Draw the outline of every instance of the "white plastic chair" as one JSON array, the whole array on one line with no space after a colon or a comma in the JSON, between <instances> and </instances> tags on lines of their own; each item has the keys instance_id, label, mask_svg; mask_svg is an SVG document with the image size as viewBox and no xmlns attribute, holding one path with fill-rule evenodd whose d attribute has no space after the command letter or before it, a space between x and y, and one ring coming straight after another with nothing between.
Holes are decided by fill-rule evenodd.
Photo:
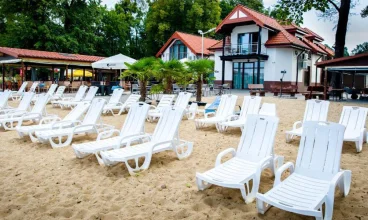
<instances>
[{"instance_id":1,"label":"white plastic chair","mask_svg":"<svg viewBox=\"0 0 368 220\"><path fill-rule=\"evenodd\" d=\"M218 154L214 168L203 173L196 173L196 180L199 191L210 187L213 184L224 187L240 189L242 196L246 203L250 203L254 200L259 188L261 173L264 169L269 168L274 171L276 166L283 164L283 157L277 156L274 155L273 147L275 136L277 130L279 119L272 116L249 115L244 128L237 150L233 148L229 148ZM223 157L231 152L233 158L223 163L221 162ZM253 182L251 191L249 188L249 183L252 179Z\"/></svg>"},{"instance_id":2,"label":"white plastic chair","mask_svg":"<svg viewBox=\"0 0 368 220\"><path fill-rule=\"evenodd\" d=\"M24 121L32 121L33 123L38 121L42 119L43 116L47 116L46 108L45 108L50 96L48 94L44 94L39 97L34 106L30 112L23 112L23 114L11 114L7 116L9 117L1 118L0 121L0 126L4 128L6 130L14 130L18 127L22 125ZM27 97L25 96L24 95L23 99Z\"/></svg>"},{"instance_id":3,"label":"white plastic chair","mask_svg":"<svg viewBox=\"0 0 368 220\"><path fill-rule=\"evenodd\" d=\"M123 146L133 138L145 134L145 122L147 113L149 109L149 105L145 103L139 102L132 104L129 111L123 126L120 131L116 129L110 130L100 133L95 141L79 144L73 144L72 146L75 153L78 158L82 158L90 154L95 154L98 161L102 166L104 164L98 152L104 151L121 148ZM119 136L112 137L115 133Z\"/></svg>"},{"instance_id":4,"label":"white plastic chair","mask_svg":"<svg viewBox=\"0 0 368 220\"><path fill-rule=\"evenodd\" d=\"M62 108L72 108L82 102L86 102L89 103L94 99L99 88L95 86L90 86L86 95L83 99L79 101L75 100L64 101L59 103L59 104L61 107Z\"/></svg>"},{"instance_id":5,"label":"white plastic chair","mask_svg":"<svg viewBox=\"0 0 368 220\"><path fill-rule=\"evenodd\" d=\"M340 170L340 163L345 126L335 123L306 121L303 125L303 131L299 147L295 168L293 163L289 162L280 167L275 174L275 180L273 188L265 194L257 193L257 206L258 212L263 214L272 206L291 212L303 215L312 216L320 220L324 219L328 220L332 219L333 214L334 198L336 185L345 196L349 194L351 179L351 170ZM285 180L281 180L282 173L288 169L290 170L290 175ZM323 219L322 206L325 205L325 213Z\"/></svg>"},{"instance_id":6,"label":"white plastic chair","mask_svg":"<svg viewBox=\"0 0 368 220\"><path fill-rule=\"evenodd\" d=\"M244 96L244 98L240 113L240 115L232 115L228 116L224 122L219 123L219 132L223 132L227 130L229 126L230 127L234 127L239 128L242 130L246 122L247 118L248 115L253 114L258 114L261 103L262 98L258 96Z\"/></svg>"},{"instance_id":7,"label":"white plastic chair","mask_svg":"<svg viewBox=\"0 0 368 220\"><path fill-rule=\"evenodd\" d=\"M157 118L153 115L160 115L162 110L163 109L167 107L172 106L173 101L175 97L175 95L171 95L165 94L161 97L160 101L157 106L152 105L149 107L153 108L148 112L147 119L148 121L152 122Z\"/></svg>"},{"instance_id":8,"label":"white plastic chair","mask_svg":"<svg viewBox=\"0 0 368 220\"><path fill-rule=\"evenodd\" d=\"M220 130L219 125L219 123L226 121L226 119L234 113L234 110L238 96L234 95L227 94L221 96L221 100L218 108L216 112L212 112L206 113L204 114L205 118L203 119L195 119L196 129L198 129L203 127L208 124L215 124L218 131ZM210 115L215 115L212 117L207 117Z\"/></svg>"},{"instance_id":9,"label":"white plastic chair","mask_svg":"<svg viewBox=\"0 0 368 220\"><path fill-rule=\"evenodd\" d=\"M185 113L183 114L187 115L188 111L187 106L188 108L188 103L192 95L192 93L186 92L180 92L175 102L174 106L177 107L185 109ZM149 111L147 116L150 122L152 122L157 119L161 117L162 113L163 112L157 111ZM162 106L158 107L161 108L162 108Z\"/></svg>"},{"instance_id":10,"label":"white plastic chair","mask_svg":"<svg viewBox=\"0 0 368 220\"><path fill-rule=\"evenodd\" d=\"M291 141L294 136L301 136L301 135L303 131L303 127L302 126L304 122L309 121L325 121L327 120L329 104L330 103L329 101L315 100L308 100L307 102L305 111L303 121L298 121L293 124L293 129L290 131L286 131L286 142L287 142Z\"/></svg>"},{"instance_id":11,"label":"white plastic chair","mask_svg":"<svg viewBox=\"0 0 368 220\"><path fill-rule=\"evenodd\" d=\"M28 84L28 82L23 82L21 86L18 91L12 91L11 97L13 101L17 101L20 100L25 92L25 90Z\"/></svg>"},{"instance_id":12,"label":"white plastic chair","mask_svg":"<svg viewBox=\"0 0 368 220\"><path fill-rule=\"evenodd\" d=\"M17 108L12 108L4 109L0 110L0 119L2 118L15 117L20 116L24 114L30 109L30 105L34 95L36 94L32 93L25 92L23 95L23 97L20 102Z\"/></svg>"},{"instance_id":13,"label":"white plastic chair","mask_svg":"<svg viewBox=\"0 0 368 220\"><path fill-rule=\"evenodd\" d=\"M277 116L276 109L276 105L272 103L263 103L261 108L259 112L259 115L276 116Z\"/></svg>"},{"instance_id":14,"label":"white plastic chair","mask_svg":"<svg viewBox=\"0 0 368 220\"><path fill-rule=\"evenodd\" d=\"M343 109L340 119L339 124L341 124L345 126L346 127L344 135L344 141L351 141L355 142L357 152L361 152L365 138L366 132L365 125L367 116L368 108L359 107L351 106L344 106Z\"/></svg>"},{"instance_id":15,"label":"white plastic chair","mask_svg":"<svg viewBox=\"0 0 368 220\"><path fill-rule=\"evenodd\" d=\"M182 140L179 139L179 125L184 113L184 109L173 107L169 107L162 109L162 115L158 123L152 136L147 135L137 136L135 140L142 140L143 138L147 138L148 142L132 146L131 145L134 139L127 143L126 147L109 151L100 152L104 165L110 165L119 162L124 162L130 174L133 175L140 171L148 169L151 161L152 154L168 150L174 151L179 159L183 159L189 156L193 149L193 143ZM135 161L135 168L129 165L128 161ZM144 158L143 164L139 167L139 158Z\"/></svg>"},{"instance_id":16,"label":"white plastic chair","mask_svg":"<svg viewBox=\"0 0 368 220\"><path fill-rule=\"evenodd\" d=\"M58 106L61 107L71 102L78 102L82 101L88 87L83 85L81 85L78 90L75 96L73 97L65 97L60 100L56 100L52 101L51 102L54 107Z\"/></svg>"},{"instance_id":17,"label":"white plastic chair","mask_svg":"<svg viewBox=\"0 0 368 220\"><path fill-rule=\"evenodd\" d=\"M83 115L88 109L90 105L89 103L80 103L72 110L62 119L56 116L52 116L48 115L48 116L42 118L38 125L22 126L16 128L18 134L20 138L22 138L28 135L33 143L38 142L38 138L35 136L35 132L38 131L43 131L52 129L56 125L63 128L72 127Z\"/></svg>"},{"instance_id":18,"label":"white plastic chair","mask_svg":"<svg viewBox=\"0 0 368 220\"><path fill-rule=\"evenodd\" d=\"M66 88L65 86L59 86L56 91L55 94L54 93L50 99L50 101L56 101L60 100L64 97L64 93Z\"/></svg>"},{"instance_id":19,"label":"white plastic chair","mask_svg":"<svg viewBox=\"0 0 368 220\"><path fill-rule=\"evenodd\" d=\"M123 103L120 100L123 94L124 90L125 89L119 88L118 88L114 90L112 95L109 100L109 101L105 106L103 112L104 114L111 113L114 117L115 115L114 110L119 110L120 113L121 107L123 107ZM136 100L138 101L140 97L138 94L139 98Z\"/></svg>"},{"instance_id":20,"label":"white plastic chair","mask_svg":"<svg viewBox=\"0 0 368 220\"><path fill-rule=\"evenodd\" d=\"M36 90L39 84L39 82L33 82L33 83L29 90L27 91L30 92L36 93Z\"/></svg>"},{"instance_id":21,"label":"white plastic chair","mask_svg":"<svg viewBox=\"0 0 368 220\"><path fill-rule=\"evenodd\" d=\"M0 99L0 110L5 109L11 108L8 105L8 101L11 95L12 91L8 90L3 91L5 92L1 92Z\"/></svg>"},{"instance_id":22,"label":"white plastic chair","mask_svg":"<svg viewBox=\"0 0 368 220\"><path fill-rule=\"evenodd\" d=\"M106 102L104 99L98 98L93 100L82 122L74 122L75 126L70 128L64 128L62 124L55 123L50 130L42 131L36 131L35 135L41 143L50 143L53 148L64 147L69 145L72 141L74 135L79 134L85 134L96 133L98 134L106 130L110 130L114 128L113 126L103 124L98 122L100 119L103 108Z\"/></svg>"},{"instance_id":23,"label":"white plastic chair","mask_svg":"<svg viewBox=\"0 0 368 220\"><path fill-rule=\"evenodd\" d=\"M54 94L56 89L57 89L58 85L56 84L52 84L48 90L46 94L48 94L50 98L48 99L51 100L51 98ZM36 102L40 95L35 95L33 98L32 102L34 102L32 103Z\"/></svg>"}]
</instances>

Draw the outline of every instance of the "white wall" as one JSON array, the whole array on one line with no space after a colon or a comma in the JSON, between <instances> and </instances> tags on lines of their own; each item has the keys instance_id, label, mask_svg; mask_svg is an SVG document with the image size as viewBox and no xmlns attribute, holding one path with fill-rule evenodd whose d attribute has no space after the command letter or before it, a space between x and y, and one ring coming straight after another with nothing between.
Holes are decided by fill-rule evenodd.
<instances>
[{"instance_id":1,"label":"white wall","mask_svg":"<svg viewBox=\"0 0 368 220\"><path fill-rule=\"evenodd\" d=\"M222 56L222 51L215 51L214 59L215 63L215 68L214 73L216 80L222 80L222 61L220 58L221 54ZM225 61L225 80L232 80L232 63L233 62Z\"/></svg>"},{"instance_id":2,"label":"white wall","mask_svg":"<svg viewBox=\"0 0 368 220\"><path fill-rule=\"evenodd\" d=\"M314 82L320 83L320 80L321 68L317 68L317 80L315 79L316 77L316 68L315 63L316 65L317 60L320 56L321 55L312 54L311 71L311 83L316 83ZM321 57L318 61L320 62L322 59Z\"/></svg>"},{"instance_id":3,"label":"white wall","mask_svg":"<svg viewBox=\"0 0 368 220\"><path fill-rule=\"evenodd\" d=\"M281 71L286 71L286 75L285 73L283 80L286 81L290 82L291 81L295 81L296 75L295 77L296 63L296 57L294 54L295 49L289 48L268 48L267 51L268 56L269 54L269 59L265 63L265 81L279 81L282 76Z\"/></svg>"}]
</instances>

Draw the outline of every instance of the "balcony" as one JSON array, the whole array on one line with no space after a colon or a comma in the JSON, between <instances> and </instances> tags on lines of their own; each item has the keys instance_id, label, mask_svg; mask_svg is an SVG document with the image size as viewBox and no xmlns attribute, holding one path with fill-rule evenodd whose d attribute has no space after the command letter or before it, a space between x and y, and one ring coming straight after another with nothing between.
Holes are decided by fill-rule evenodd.
<instances>
[{"instance_id":1,"label":"balcony","mask_svg":"<svg viewBox=\"0 0 368 220\"><path fill-rule=\"evenodd\" d=\"M224 50L224 56L221 56L221 59L227 60L240 59L256 59L260 58L263 60L268 60L267 49L263 43L260 47L257 43L253 43L255 44L231 44L225 45ZM260 53L258 52L259 50L260 48Z\"/></svg>"}]
</instances>

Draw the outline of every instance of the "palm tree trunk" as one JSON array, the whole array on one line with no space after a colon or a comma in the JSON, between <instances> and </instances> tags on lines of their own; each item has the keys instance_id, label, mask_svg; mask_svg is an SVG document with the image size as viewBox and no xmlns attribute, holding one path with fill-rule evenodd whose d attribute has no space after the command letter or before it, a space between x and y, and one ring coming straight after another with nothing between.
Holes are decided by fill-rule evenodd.
<instances>
[{"instance_id":1,"label":"palm tree trunk","mask_svg":"<svg viewBox=\"0 0 368 220\"><path fill-rule=\"evenodd\" d=\"M197 102L201 102L202 92L202 81L200 75L197 81L197 89L196 100Z\"/></svg>"},{"instance_id":2,"label":"palm tree trunk","mask_svg":"<svg viewBox=\"0 0 368 220\"><path fill-rule=\"evenodd\" d=\"M145 102L146 98L146 89L147 81L139 81L140 85L140 95L141 93L140 101Z\"/></svg>"}]
</instances>

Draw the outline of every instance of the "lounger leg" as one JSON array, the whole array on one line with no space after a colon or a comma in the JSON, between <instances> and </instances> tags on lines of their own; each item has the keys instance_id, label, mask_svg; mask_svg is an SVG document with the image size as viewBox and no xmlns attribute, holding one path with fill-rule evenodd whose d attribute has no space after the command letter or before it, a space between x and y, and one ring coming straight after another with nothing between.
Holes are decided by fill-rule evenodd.
<instances>
[{"instance_id":1,"label":"lounger leg","mask_svg":"<svg viewBox=\"0 0 368 220\"><path fill-rule=\"evenodd\" d=\"M144 157L144 162L141 167L140 165L139 167L139 158L141 157L134 158L135 162L135 168L133 168L129 165L128 160L124 161L127 168L130 174L131 175L133 176L137 174L138 172L143 171L149 168L150 162L151 162L152 154L149 153L142 157Z\"/></svg>"},{"instance_id":2,"label":"lounger leg","mask_svg":"<svg viewBox=\"0 0 368 220\"><path fill-rule=\"evenodd\" d=\"M176 146L174 146L175 152L179 160L186 158L190 156L193 150L193 142L180 141L183 143L180 143Z\"/></svg>"},{"instance_id":3,"label":"lounger leg","mask_svg":"<svg viewBox=\"0 0 368 220\"><path fill-rule=\"evenodd\" d=\"M29 136L32 142L35 143L39 142L38 138L35 136L35 132L31 131L29 132Z\"/></svg>"},{"instance_id":4,"label":"lounger leg","mask_svg":"<svg viewBox=\"0 0 368 220\"><path fill-rule=\"evenodd\" d=\"M344 195L345 196L347 196L349 194L351 183L351 175L352 175L351 171L347 170L345 171L344 172L344 177L340 179L339 183L338 181L338 186L340 190Z\"/></svg>"},{"instance_id":5,"label":"lounger leg","mask_svg":"<svg viewBox=\"0 0 368 220\"><path fill-rule=\"evenodd\" d=\"M199 178L198 177L197 175L196 180L198 190L202 190L201 191L206 189L212 186L212 184L206 182Z\"/></svg>"},{"instance_id":6,"label":"lounger leg","mask_svg":"<svg viewBox=\"0 0 368 220\"><path fill-rule=\"evenodd\" d=\"M68 137L67 138L65 142L62 141L63 137L67 137L65 136L61 136L53 137L49 138L49 141L53 149L54 148L65 147L70 145L72 141L73 135L74 134L70 134L66 136ZM53 138L55 138L58 143L54 142Z\"/></svg>"},{"instance_id":7,"label":"lounger leg","mask_svg":"<svg viewBox=\"0 0 368 220\"><path fill-rule=\"evenodd\" d=\"M265 214L271 206L271 205L268 204L257 198L256 200L256 204L258 213Z\"/></svg>"},{"instance_id":8,"label":"lounger leg","mask_svg":"<svg viewBox=\"0 0 368 220\"><path fill-rule=\"evenodd\" d=\"M355 141L356 148L357 152L361 152L362 150L363 142L361 136L358 141Z\"/></svg>"}]
</instances>

